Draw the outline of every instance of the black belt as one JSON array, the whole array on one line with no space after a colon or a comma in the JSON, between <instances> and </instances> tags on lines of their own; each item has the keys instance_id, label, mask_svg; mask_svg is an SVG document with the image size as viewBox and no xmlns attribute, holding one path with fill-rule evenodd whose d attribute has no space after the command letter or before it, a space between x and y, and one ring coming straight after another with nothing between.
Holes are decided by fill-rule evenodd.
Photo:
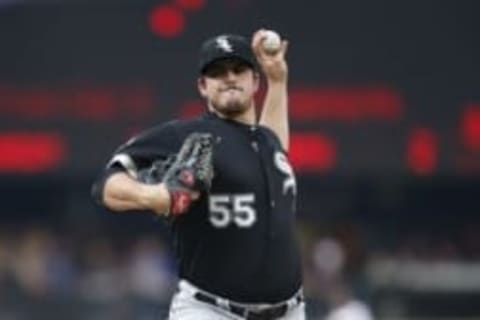
<instances>
[{"instance_id":1,"label":"black belt","mask_svg":"<svg viewBox=\"0 0 480 320\"><path fill-rule=\"evenodd\" d=\"M303 295L301 291L296 294L292 300L294 302L290 307L287 302L274 305L274 306L259 310L253 310L241 304L229 301L226 301L226 303L220 303L218 298L210 294L198 291L194 294L194 298L202 302L208 303L215 306L219 307L239 316L243 317L247 320L272 320L283 317L287 312L291 308L299 304L303 301Z\"/></svg>"}]
</instances>

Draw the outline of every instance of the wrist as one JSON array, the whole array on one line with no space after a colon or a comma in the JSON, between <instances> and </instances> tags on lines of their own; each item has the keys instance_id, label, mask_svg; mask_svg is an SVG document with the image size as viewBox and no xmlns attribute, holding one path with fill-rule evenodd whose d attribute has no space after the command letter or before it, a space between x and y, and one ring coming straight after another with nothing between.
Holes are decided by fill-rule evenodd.
<instances>
[{"instance_id":1,"label":"wrist","mask_svg":"<svg viewBox=\"0 0 480 320\"><path fill-rule=\"evenodd\" d=\"M171 197L169 192L163 183L152 185L144 185L141 199L142 205L145 209L151 210L157 214L162 215L168 215L170 207Z\"/></svg>"},{"instance_id":2,"label":"wrist","mask_svg":"<svg viewBox=\"0 0 480 320\"><path fill-rule=\"evenodd\" d=\"M282 89L282 90L287 88L287 83L288 81L286 77L284 78L278 78L272 77L266 79L267 84L270 89L275 88Z\"/></svg>"}]
</instances>

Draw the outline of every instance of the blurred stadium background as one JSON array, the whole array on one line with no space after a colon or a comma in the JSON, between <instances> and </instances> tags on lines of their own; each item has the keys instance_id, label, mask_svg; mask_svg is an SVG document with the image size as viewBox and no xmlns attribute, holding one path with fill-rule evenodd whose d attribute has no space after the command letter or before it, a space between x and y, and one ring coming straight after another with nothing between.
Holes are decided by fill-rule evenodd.
<instances>
[{"instance_id":1,"label":"blurred stadium background","mask_svg":"<svg viewBox=\"0 0 480 320\"><path fill-rule=\"evenodd\" d=\"M362 320L362 310L369 308L377 319L480 319L480 85L479 3L474 1L383 1L123 0L1 0L0 5L0 319L163 319L175 281L167 228L150 214L114 215L94 206L88 196L91 182L116 146L138 131L160 121L192 116L203 109L195 88L197 49L204 38L226 31L249 35L260 26L277 30L291 42L289 54L291 116L293 131L291 157L299 177L299 233L302 241L309 319L323 319L341 307L352 315L329 319Z\"/></svg>"}]
</instances>

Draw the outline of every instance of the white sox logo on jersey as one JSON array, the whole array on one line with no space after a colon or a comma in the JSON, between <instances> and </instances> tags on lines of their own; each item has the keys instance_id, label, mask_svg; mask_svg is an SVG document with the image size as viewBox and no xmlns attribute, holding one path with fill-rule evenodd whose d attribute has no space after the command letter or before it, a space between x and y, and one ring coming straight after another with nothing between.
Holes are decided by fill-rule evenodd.
<instances>
[{"instance_id":1,"label":"white sox logo on jersey","mask_svg":"<svg viewBox=\"0 0 480 320\"><path fill-rule=\"evenodd\" d=\"M283 193L286 194L290 188L291 190L293 195L296 195L296 182L293 170L287 158L284 153L280 152L276 152L274 155L274 162L277 168L283 173L287 175L283 183Z\"/></svg>"},{"instance_id":2,"label":"white sox logo on jersey","mask_svg":"<svg viewBox=\"0 0 480 320\"><path fill-rule=\"evenodd\" d=\"M217 47L221 49L226 52L233 52L233 48L226 36L221 36L217 37L215 41L216 41Z\"/></svg>"}]
</instances>

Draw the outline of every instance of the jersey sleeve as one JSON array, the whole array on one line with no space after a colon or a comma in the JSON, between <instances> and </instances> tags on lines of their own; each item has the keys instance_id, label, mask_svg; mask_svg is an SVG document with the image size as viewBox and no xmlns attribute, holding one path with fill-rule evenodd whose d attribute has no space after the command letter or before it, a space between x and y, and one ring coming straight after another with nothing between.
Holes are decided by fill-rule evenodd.
<instances>
[{"instance_id":1,"label":"jersey sleeve","mask_svg":"<svg viewBox=\"0 0 480 320\"><path fill-rule=\"evenodd\" d=\"M168 123L148 130L132 138L118 148L114 153L107 165L107 169L112 168L120 168L127 172L131 177L136 178L139 171L150 166L155 160L165 160L168 156L177 152L180 145L179 140L174 123Z\"/></svg>"},{"instance_id":2,"label":"jersey sleeve","mask_svg":"<svg viewBox=\"0 0 480 320\"><path fill-rule=\"evenodd\" d=\"M159 160L164 160L169 156L177 152L180 146L179 139L176 128L175 122L170 122L163 125L152 128L132 138L118 148L114 153L104 169L94 183L91 190L92 196L97 203L102 203L104 185L109 176L117 172L126 172L132 178L137 179L140 171L151 166L154 161Z\"/></svg>"}]
</instances>

